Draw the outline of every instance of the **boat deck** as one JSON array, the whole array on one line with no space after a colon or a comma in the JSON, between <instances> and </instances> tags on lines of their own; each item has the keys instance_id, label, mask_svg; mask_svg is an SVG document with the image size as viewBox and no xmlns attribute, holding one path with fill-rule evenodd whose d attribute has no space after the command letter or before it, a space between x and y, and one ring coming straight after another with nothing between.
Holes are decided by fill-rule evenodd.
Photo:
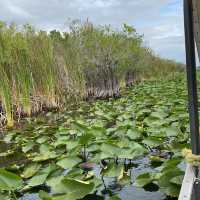
<instances>
[{"instance_id":1,"label":"boat deck","mask_svg":"<svg viewBox=\"0 0 200 200\"><path fill-rule=\"evenodd\" d=\"M192 200L193 198L192 199L193 193L193 188L195 180L195 175L193 167L191 165L187 165L187 166L183 182L179 197L179 199L177 200Z\"/></svg>"}]
</instances>

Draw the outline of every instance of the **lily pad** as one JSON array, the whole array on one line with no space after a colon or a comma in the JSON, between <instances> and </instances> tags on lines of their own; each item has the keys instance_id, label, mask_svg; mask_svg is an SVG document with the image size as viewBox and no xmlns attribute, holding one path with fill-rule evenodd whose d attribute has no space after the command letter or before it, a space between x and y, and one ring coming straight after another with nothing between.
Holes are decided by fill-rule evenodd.
<instances>
[{"instance_id":1,"label":"lily pad","mask_svg":"<svg viewBox=\"0 0 200 200\"><path fill-rule=\"evenodd\" d=\"M69 157L65 158L61 160L60 159L57 163L57 165L65 169L70 169L79 164L82 160L80 158L76 157Z\"/></svg>"},{"instance_id":2,"label":"lily pad","mask_svg":"<svg viewBox=\"0 0 200 200\"><path fill-rule=\"evenodd\" d=\"M12 191L18 189L22 187L22 179L18 176L15 174L10 172L3 169L0 169L0 190Z\"/></svg>"},{"instance_id":3,"label":"lily pad","mask_svg":"<svg viewBox=\"0 0 200 200\"><path fill-rule=\"evenodd\" d=\"M25 168L21 176L24 178L30 178L36 174L41 167L41 164L35 163L33 163L31 164L26 167Z\"/></svg>"}]
</instances>

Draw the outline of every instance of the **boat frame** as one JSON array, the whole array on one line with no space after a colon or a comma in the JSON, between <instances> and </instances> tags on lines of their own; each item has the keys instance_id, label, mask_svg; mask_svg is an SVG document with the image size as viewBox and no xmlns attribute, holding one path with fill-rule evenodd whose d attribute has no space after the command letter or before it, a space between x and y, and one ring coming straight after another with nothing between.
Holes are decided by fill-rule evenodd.
<instances>
[{"instance_id":1,"label":"boat frame","mask_svg":"<svg viewBox=\"0 0 200 200\"><path fill-rule=\"evenodd\" d=\"M195 43L197 48L199 58L200 56L200 0L184 0L184 15L185 37L186 63L187 80L188 96L188 105L190 124L190 131L191 139L192 153L196 155L200 155L200 145L199 124L198 101L197 84L197 75L196 58ZM181 191L179 196L179 200L200 200L200 181L199 176L200 172L198 167L195 167L188 164L186 170L184 179L182 185Z\"/></svg>"}]
</instances>

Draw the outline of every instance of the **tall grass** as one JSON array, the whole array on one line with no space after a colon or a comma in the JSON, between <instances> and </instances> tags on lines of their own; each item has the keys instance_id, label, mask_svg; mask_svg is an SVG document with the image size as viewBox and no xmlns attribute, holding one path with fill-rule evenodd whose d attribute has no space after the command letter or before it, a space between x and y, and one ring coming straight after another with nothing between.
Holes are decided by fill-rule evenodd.
<instances>
[{"instance_id":1,"label":"tall grass","mask_svg":"<svg viewBox=\"0 0 200 200\"><path fill-rule=\"evenodd\" d=\"M134 81L144 78L149 78L153 76L166 76L166 74L182 70L181 65L172 61L162 59L154 55L151 50L143 46L143 41L141 36L137 34L136 30L128 25L124 25L122 31L114 31L111 27L107 26L95 27L90 22L82 23L78 22L71 24L69 32L63 33L56 31L48 33L44 31L37 31L29 25L19 28L13 24L9 26L1 22L0 25L0 101L2 108L1 112L6 116L8 126L13 126L15 119L20 119L21 115L30 115L43 109L56 108L62 109L71 103L75 103L86 97L107 97L119 95L121 84L131 85Z\"/></svg>"}]
</instances>

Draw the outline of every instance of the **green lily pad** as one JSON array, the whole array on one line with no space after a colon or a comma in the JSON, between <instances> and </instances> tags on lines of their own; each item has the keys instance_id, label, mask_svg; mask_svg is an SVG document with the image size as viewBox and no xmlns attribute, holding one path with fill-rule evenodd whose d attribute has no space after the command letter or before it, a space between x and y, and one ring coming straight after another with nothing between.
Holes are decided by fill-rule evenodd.
<instances>
[{"instance_id":1,"label":"green lily pad","mask_svg":"<svg viewBox=\"0 0 200 200\"><path fill-rule=\"evenodd\" d=\"M139 130L135 129L130 129L128 130L126 135L132 140L136 140L141 138L141 134Z\"/></svg>"},{"instance_id":2,"label":"green lily pad","mask_svg":"<svg viewBox=\"0 0 200 200\"><path fill-rule=\"evenodd\" d=\"M49 166L39 171L38 172L37 174L28 181L28 187L32 187L44 184L46 180L50 173L56 169L55 165L49 165Z\"/></svg>"},{"instance_id":3,"label":"green lily pad","mask_svg":"<svg viewBox=\"0 0 200 200\"><path fill-rule=\"evenodd\" d=\"M26 167L25 168L22 174L22 177L25 178L30 178L36 174L41 167L41 164L35 163L33 163L31 164Z\"/></svg>"},{"instance_id":4,"label":"green lily pad","mask_svg":"<svg viewBox=\"0 0 200 200\"><path fill-rule=\"evenodd\" d=\"M160 138L154 137L149 137L145 139L141 142L144 144L145 144L150 147L157 147L161 145L162 145L162 140Z\"/></svg>"},{"instance_id":5,"label":"green lily pad","mask_svg":"<svg viewBox=\"0 0 200 200\"><path fill-rule=\"evenodd\" d=\"M170 182L171 183L181 186L179 185L182 185L183 180L184 176L182 175L178 176L177 176L171 179Z\"/></svg>"},{"instance_id":6,"label":"green lily pad","mask_svg":"<svg viewBox=\"0 0 200 200\"><path fill-rule=\"evenodd\" d=\"M65 158L61 160L60 159L57 163L57 165L65 169L70 169L79 164L82 160L80 158L76 157L69 157Z\"/></svg>"},{"instance_id":7,"label":"green lily pad","mask_svg":"<svg viewBox=\"0 0 200 200\"><path fill-rule=\"evenodd\" d=\"M49 138L47 136L43 136L39 138L36 140L37 143L42 144L46 142Z\"/></svg>"},{"instance_id":8,"label":"green lily pad","mask_svg":"<svg viewBox=\"0 0 200 200\"><path fill-rule=\"evenodd\" d=\"M151 173L145 173L140 175L136 178L135 185L138 187L143 187L149 184L150 183L155 182L153 181L157 180L157 176L159 175L156 176L155 174Z\"/></svg>"},{"instance_id":9,"label":"green lily pad","mask_svg":"<svg viewBox=\"0 0 200 200\"><path fill-rule=\"evenodd\" d=\"M93 191L95 184L93 183L82 181L74 179L64 178L57 186L58 191L54 191L60 193L64 193L65 200L66 199L75 200L80 199L84 197L88 194L89 194ZM54 195L53 199L57 199L63 198L62 196L58 197L55 197ZM43 198L44 200L44 197Z\"/></svg>"},{"instance_id":10,"label":"green lily pad","mask_svg":"<svg viewBox=\"0 0 200 200\"><path fill-rule=\"evenodd\" d=\"M26 144L24 144L26 145L22 147L22 151L25 153L30 152L28 151L32 150L35 145L36 144L32 141L30 141Z\"/></svg>"},{"instance_id":11,"label":"green lily pad","mask_svg":"<svg viewBox=\"0 0 200 200\"><path fill-rule=\"evenodd\" d=\"M123 176L124 168L124 166L122 165L117 165L114 163L112 163L108 165L106 169L103 170L103 175L109 177L115 177L120 178L118 177Z\"/></svg>"},{"instance_id":12,"label":"green lily pad","mask_svg":"<svg viewBox=\"0 0 200 200\"><path fill-rule=\"evenodd\" d=\"M18 189L22 187L22 179L18 176L15 174L10 172L3 169L0 169L0 190L12 191Z\"/></svg>"},{"instance_id":13,"label":"green lily pad","mask_svg":"<svg viewBox=\"0 0 200 200\"><path fill-rule=\"evenodd\" d=\"M171 127L166 128L165 130L167 137L175 137L179 135L180 133L181 135L181 132L179 128L171 126Z\"/></svg>"}]
</instances>

